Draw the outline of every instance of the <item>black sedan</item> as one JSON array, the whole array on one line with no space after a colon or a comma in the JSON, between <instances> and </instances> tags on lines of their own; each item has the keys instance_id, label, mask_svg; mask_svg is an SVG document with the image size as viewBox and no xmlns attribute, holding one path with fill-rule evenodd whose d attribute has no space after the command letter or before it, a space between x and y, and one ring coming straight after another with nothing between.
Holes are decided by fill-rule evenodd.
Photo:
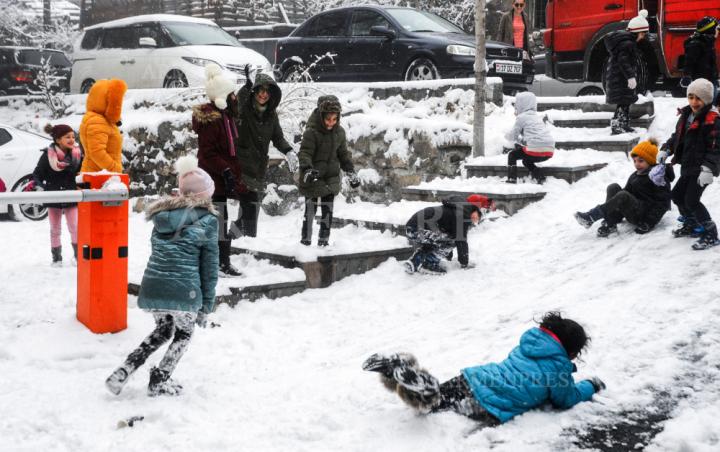
<instances>
[{"instance_id":1,"label":"black sedan","mask_svg":"<svg viewBox=\"0 0 720 452\"><path fill-rule=\"evenodd\" d=\"M424 80L446 78L474 77L475 38L450 22L434 14L410 8L370 6L358 6L334 9L317 14L303 23L289 37L278 40L275 58L276 78L283 81L310 79L317 81L369 81ZM489 40L486 44L486 57L488 64L488 76L498 76L503 79L505 92L527 90L533 81L534 73L532 61L523 57L523 50L502 43Z\"/></svg>"},{"instance_id":2,"label":"black sedan","mask_svg":"<svg viewBox=\"0 0 720 452\"><path fill-rule=\"evenodd\" d=\"M22 95L35 93L39 91L38 72L45 67L48 71L48 78L45 84L52 91L68 92L72 64L64 53L56 50L25 47L6 46L0 48L0 95Z\"/></svg>"}]
</instances>

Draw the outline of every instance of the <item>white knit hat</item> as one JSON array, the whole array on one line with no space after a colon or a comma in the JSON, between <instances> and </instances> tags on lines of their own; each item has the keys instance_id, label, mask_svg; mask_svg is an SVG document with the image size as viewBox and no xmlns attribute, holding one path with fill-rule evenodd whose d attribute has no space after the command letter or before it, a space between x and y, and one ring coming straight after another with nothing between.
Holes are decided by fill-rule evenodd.
<instances>
[{"instance_id":1,"label":"white knit hat","mask_svg":"<svg viewBox=\"0 0 720 452\"><path fill-rule=\"evenodd\" d=\"M209 198L213 195L215 188L214 182L207 172L198 167L198 161L196 157L192 155L186 155L178 159L175 164L176 169L178 173L178 183L181 194L186 196L191 195L202 198Z\"/></svg>"},{"instance_id":2,"label":"white knit hat","mask_svg":"<svg viewBox=\"0 0 720 452\"><path fill-rule=\"evenodd\" d=\"M687 89L687 95L692 94L699 98L703 101L706 106L712 104L713 98L713 84L706 79L702 78L698 78L689 85Z\"/></svg>"},{"instance_id":3,"label":"white knit hat","mask_svg":"<svg viewBox=\"0 0 720 452\"><path fill-rule=\"evenodd\" d=\"M210 63L205 66L205 87L208 98L221 110L227 108L227 96L235 90L236 86L235 82L224 75L220 66L214 63Z\"/></svg>"},{"instance_id":4,"label":"white knit hat","mask_svg":"<svg viewBox=\"0 0 720 452\"><path fill-rule=\"evenodd\" d=\"M647 32L649 31L649 24L647 20L648 11L643 9L639 11L639 15L635 17L630 20L627 27L627 31L634 32L634 33Z\"/></svg>"}]
</instances>

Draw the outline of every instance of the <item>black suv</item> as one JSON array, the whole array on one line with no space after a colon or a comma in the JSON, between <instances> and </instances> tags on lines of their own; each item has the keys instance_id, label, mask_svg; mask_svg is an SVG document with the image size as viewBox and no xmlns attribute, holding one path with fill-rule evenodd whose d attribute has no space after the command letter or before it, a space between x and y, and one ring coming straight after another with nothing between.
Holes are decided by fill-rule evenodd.
<instances>
[{"instance_id":1,"label":"black suv","mask_svg":"<svg viewBox=\"0 0 720 452\"><path fill-rule=\"evenodd\" d=\"M290 36L279 40L276 47L275 64L276 78L283 81L292 81L307 77L317 81L373 81L422 80L446 78L474 77L475 38L450 22L434 14L410 8L370 6L337 8L317 14L300 25ZM532 84L534 76L532 61L524 58L522 49L489 40L486 44L486 59L488 63L489 75L503 78L505 92L525 91Z\"/></svg>"},{"instance_id":2,"label":"black suv","mask_svg":"<svg viewBox=\"0 0 720 452\"><path fill-rule=\"evenodd\" d=\"M68 93L72 64L63 52L49 49L41 49L26 47L0 47L0 96L7 95L22 95L37 92L38 88L35 83L38 72L46 61L51 67L51 76L57 80L53 89Z\"/></svg>"}]
</instances>

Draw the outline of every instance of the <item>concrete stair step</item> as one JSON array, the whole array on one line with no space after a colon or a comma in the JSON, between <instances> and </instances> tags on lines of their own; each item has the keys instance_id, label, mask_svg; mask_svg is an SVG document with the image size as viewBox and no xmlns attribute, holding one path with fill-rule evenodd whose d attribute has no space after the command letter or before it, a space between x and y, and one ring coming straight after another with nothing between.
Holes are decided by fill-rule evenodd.
<instances>
[{"instance_id":1,"label":"concrete stair step","mask_svg":"<svg viewBox=\"0 0 720 452\"><path fill-rule=\"evenodd\" d=\"M634 146L639 142L639 137L633 137L631 138L597 140L591 140L587 139L583 140L568 140L556 141L556 149L566 150L577 149L583 149L587 148L605 152L622 152L629 154Z\"/></svg>"},{"instance_id":2,"label":"concrete stair step","mask_svg":"<svg viewBox=\"0 0 720 452\"><path fill-rule=\"evenodd\" d=\"M558 167L552 166L542 166L542 170L546 177L552 177L565 180L569 183L574 183L586 176L591 172L599 170L607 166L607 163L592 164L577 166ZM467 172L467 177L503 177L507 176L508 165L478 164L468 164L464 167ZM518 168L518 177L524 177L529 176L529 171L519 163Z\"/></svg>"},{"instance_id":3,"label":"concrete stair step","mask_svg":"<svg viewBox=\"0 0 720 452\"><path fill-rule=\"evenodd\" d=\"M581 116L575 119L550 119L550 121L555 127L570 128L604 128L609 127L609 118L584 118ZM654 118L643 117L639 118L634 118L630 120L630 127L648 128L651 124Z\"/></svg>"},{"instance_id":4,"label":"concrete stair step","mask_svg":"<svg viewBox=\"0 0 720 452\"><path fill-rule=\"evenodd\" d=\"M427 188L417 187L407 187L402 190L402 197L407 200L428 201L433 201L438 202L447 197L452 196L459 196L466 197L472 194L479 194L487 196L495 201L497 208L511 216L521 209L532 203L540 200L545 196L545 192L535 191L524 193L521 192L509 193L503 190L495 190L491 187L484 189L480 187L465 190L455 189Z\"/></svg>"},{"instance_id":5,"label":"concrete stair step","mask_svg":"<svg viewBox=\"0 0 720 452\"><path fill-rule=\"evenodd\" d=\"M615 112L616 105L605 103L604 96L589 96L580 100L577 98L546 98L538 97L538 101L537 105L538 111L559 110L580 110L587 113L596 112ZM646 115L651 117L654 116L654 103L653 101L630 105L630 114L631 118L638 118Z\"/></svg>"}]
</instances>

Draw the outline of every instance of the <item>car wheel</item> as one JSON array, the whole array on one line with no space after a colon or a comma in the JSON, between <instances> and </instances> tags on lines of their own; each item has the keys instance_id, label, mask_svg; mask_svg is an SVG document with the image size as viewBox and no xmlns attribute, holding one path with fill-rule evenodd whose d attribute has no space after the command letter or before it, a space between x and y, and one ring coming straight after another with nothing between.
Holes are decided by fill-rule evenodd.
<instances>
[{"instance_id":1,"label":"car wheel","mask_svg":"<svg viewBox=\"0 0 720 452\"><path fill-rule=\"evenodd\" d=\"M11 206L10 213L11 218L17 221L22 220L21 216L33 221L40 221L45 219L48 214L48 210L46 206L42 204L16 204ZM12 191L17 192L27 191L28 187L32 181L32 175L26 175L15 184Z\"/></svg>"},{"instance_id":2,"label":"car wheel","mask_svg":"<svg viewBox=\"0 0 720 452\"><path fill-rule=\"evenodd\" d=\"M440 78L440 75L434 63L430 60L426 58L419 58L412 61L405 72L405 81L432 80Z\"/></svg>"},{"instance_id":3,"label":"car wheel","mask_svg":"<svg viewBox=\"0 0 720 452\"><path fill-rule=\"evenodd\" d=\"M284 72L282 77L282 81L288 83L307 83L312 81L312 78L303 66L297 65L293 65Z\"/></svg>"},{"instance_id":4,"label":"car wheel","mask_svg":"<svg viewBox=\"0 0 720 452\"><path fill-rule=\"evenodd\" d=\"M182 72L177 70L173 70L167 74L164 80L163 85L164 88L185 88L189 86L186 76Z\"/></svg>"},{"instance_id":5,"label":"car wheel","mask_svg":"<svg viewBox=\"0 0 720 452\"><path fill-rule=\"evenodd\" d=\"M95 80L91 79L86 79L88 80L83 81L81 85L80 92L83 94L88 94L95 82Z\"/></svg>"},{"instance_id":6,"label":"car wheel","mask_svg":"<svg viewBox=\"0 0 720 452\"><path fill-rule=\"evenodd\" d=\"M597 86L587 86L583 88L578 92L577 96L586 96L603 95L605 94L602 88L601 88Z\"/></svg>"}]
</instances>

